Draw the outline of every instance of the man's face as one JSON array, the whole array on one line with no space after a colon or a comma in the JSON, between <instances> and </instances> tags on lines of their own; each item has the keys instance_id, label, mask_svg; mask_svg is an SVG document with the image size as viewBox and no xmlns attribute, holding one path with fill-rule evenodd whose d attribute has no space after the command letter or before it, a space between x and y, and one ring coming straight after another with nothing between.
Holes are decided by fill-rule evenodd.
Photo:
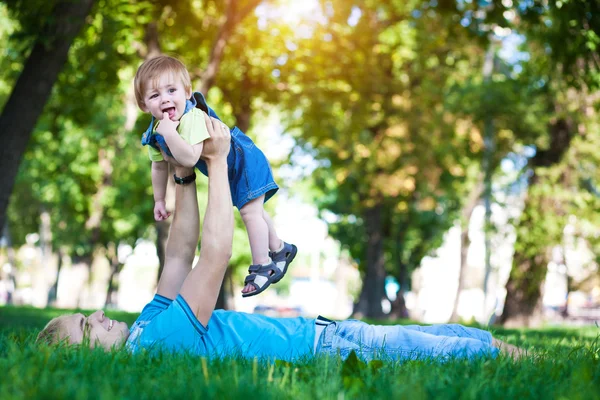
<instances>
[{"instance_id":1,"label":"man's face","mask_svg":"<svg viewBox=\"0 0 600 400\"><path fill-rule=\"evenodd\" d=\"M82 313L76 314L65 317L62 324L62 328L61 337L69 337L69 343L74 344L79 344L83 342L84 336L89 338L91 347L101 346L108 351L113 347L119 347L123 345L129 335L128 327L126 323L112 320L105 316L104 311L98 310L86 318Z\"/></svg>"},{"instance_id":2,"label":"man's face","mask_svg":"<svg viewBox=\"0 0 600 400\"><path fill-rule=\"evenodd\" d=\"M163 118L163 113L167 112L170 120L177 121L181 118L185 110L186 101L191 95L191 89L186 91L181 80L172 73L166 73L161 75L156 82L151 82L144 94L144 106L143 111L151 113L156 118L160 120Z\"/></svg>"}]
</instances>

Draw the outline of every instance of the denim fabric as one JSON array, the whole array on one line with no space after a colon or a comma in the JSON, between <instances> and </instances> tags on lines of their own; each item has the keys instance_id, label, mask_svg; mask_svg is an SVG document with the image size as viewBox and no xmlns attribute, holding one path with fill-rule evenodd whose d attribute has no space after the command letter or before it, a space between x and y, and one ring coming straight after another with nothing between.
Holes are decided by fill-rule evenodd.
<instances>
[{"instance_id":1,"label":"denim fabric","mask_svg":"<svg viewBox=\"0 0 600 400\"><path fill-rule=\"evenodd\" d=\"M227 158L229 179L233 205L240 209L248 202L265 194L264 202L268 201L278 190L278 186L274 180L269 162L261 150L255 145L253 141L235 126L231 131L231 147ZM164 152L168 157L172 155L162 135L153 132L154 126L156 122L153 116L149 126L142 136L142 145L149 145ZM204 97L201 93L195 92L190 99L186 101L186 106L184 114L195 107L199 108L212 117L220 119L213 109L208 106ZM200 159L195 167L207 177L208 173L206 162Z\"/></svg>"},{"instance_id":2,"label":"denim fabric","mask_svg":"<svg viewBox=\"0 0 600 400\"><path fill-rule=\"evenodd\" d=\"M475 357L487 355L494 357L498 354L498 349L492 346L492 337L489 332L478 329L452 324L425 326L412 325L408 326L397 325L391 326L370 325L356 319L330 323L322 332L317 345L316 354L334 355L338 354L344 359L354 350L358 356L367 361L374 359L381 359L404 360L432 357L443 360L454 357L471 359Z\"/></svg>"}]
</instances>

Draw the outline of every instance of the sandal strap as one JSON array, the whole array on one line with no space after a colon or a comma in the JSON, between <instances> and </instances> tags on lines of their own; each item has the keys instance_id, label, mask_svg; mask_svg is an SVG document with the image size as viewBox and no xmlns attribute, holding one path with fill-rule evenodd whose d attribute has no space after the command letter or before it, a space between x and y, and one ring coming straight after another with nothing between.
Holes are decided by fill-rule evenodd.
<instances>
[{"instance_id":1,"label":"sandal strap","mask_svg":"<svg viewBox=\"0 0 600 400\"><path fill-rule=\"evenodd\" d=\"M248 268L248 272L251 274L267 275L271 275L270 272L273 271L275 275L276 274L280 273L281 269L273 262L271 262L271 263L267 265L263 265L259 264L252 265Z\"/></svg>"},{"instance_id":2,"label":"sandal strap","mask_svg":"<svg viewBox=\"0 0 600 400\"><path fill-rule=\"evenodd\" d=\"M244 283L253 285L257 290L262 288L263 287L272 280L269 275L255 274L254 273L247 276L246 277Z\"/></svg>"}]
</instances>

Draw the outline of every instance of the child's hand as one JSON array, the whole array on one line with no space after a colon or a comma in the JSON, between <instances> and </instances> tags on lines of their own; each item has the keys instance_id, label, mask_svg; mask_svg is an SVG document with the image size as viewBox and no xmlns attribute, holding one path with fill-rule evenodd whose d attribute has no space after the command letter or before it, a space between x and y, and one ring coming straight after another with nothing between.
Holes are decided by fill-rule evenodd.
<instances>
[{"instance_id":1,"label":"child's hand","mask_svg":"<svg viewBox=\"0 0 600 400\"><path fill-rule=\"evenodd\" d=\"M176 131L177 126L179 125L179 121L171 121L167 112L163 112L163 118L161 119L159 124L156 130L156 132L164 136L171 134Z\"/></svg>"},{"instance_id":2,"label":"child's hand","mask_svg":"<svg viewBox=\"0 0 600 400\"><path fill-rule=\"evenodd\" d=\"M171 214L172 213L168 212L167 213L166 206L164 199L163 201L157 201L155 202L154 211L154 215L155 221L162 221L168 219Z\"/></svg>"}]
</instances>

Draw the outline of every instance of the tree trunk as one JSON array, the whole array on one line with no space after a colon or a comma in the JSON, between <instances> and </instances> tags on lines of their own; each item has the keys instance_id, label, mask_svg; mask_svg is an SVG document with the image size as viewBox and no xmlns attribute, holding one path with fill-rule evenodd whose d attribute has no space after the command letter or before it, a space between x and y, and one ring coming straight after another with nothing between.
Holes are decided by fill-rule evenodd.
<instances>
[{"instance_id":1,"label":"tree trunk","mask_svg":"<svg viewBox=\"0 0 600 400\"><path fill-rule=\"evenodd\" d=\"M551 249L555 243L538 243L530 236L529 232L542 222L534 219L533 215L544 215L537 212L533 212L529 210L537 210L541 207L553 207L555 201L551 198L534 198L529 194L539 181L539 177L536 172L537 168L550 166L559 162L564 154L568 149L575 130L571 120L559 119L549 127L550 139L550 147L546 150L538 151L532 160L533 173L529 181L528 192L522 217L517 228L517 242L521 244L521 248L515 250L512 269L506 286L507 292L504 308L499 322L507 327L520 326L535 326L540 322L542 286L545 280Z\"/></svg>"},{"instance_id":2,"label":"tree trunk","mask_svg":"<svg viewBox=\"0 0 600 400\"><path fill-rule=\"evenodd\" d=\"M359 300L354 309L353 314L358 317L380 318L384 317L381 302L385 295L385 278L386 274L384 266L383 240L382 225L382 204L377 204L373 208L367 209L364 216L367 236L366 263L366 271Z\"/></svg>"},{"instance_id":3,"label":"tree trunk","mask_svg":"<svg viewBox=\"0 0 600 400\"><path fill-rule=\"evenodd\" d=\"M79 293L76 294L77 298L76 304L76 308L83 308L82 301L83 292L85 291L85 285L89 286L92 277L91 272L91 267L93 259L93 255L91 253L85 254L81 256L71 253L70 255L71 261L71 268L74 269L81 268L85 268L88 273L88 277L87 281L81 287Z\"/></svg>"},{"instance_id":4,"label":"tree trunk","mask_svg":"<svg viewBox=\"0 0 600 400\"><path fill-rule=\"evenodd\" d=\"M236 126L242 131L246 133L248 131L250 124L250 120L252 111L250 99L244 99L243 104L241 104L239 110L237 110L235 114Z\"/></svg>"},{"instance_id":5,"label":"tree trunk","mask_svg":"<svg viewBox=\"0 0 600 400\"><path fill-rule=\"evenodd\" d=\"M398 271L397 280L400 287L396 294L396 298L392 303L390 313L388 318L393 319L408 318L409 315L404 296L408 289L409 276L408 265L403 259L404 244L406 231L403 227L410 225L410 216L405 224L397 224L395 236L395 245L393 251L394 263L399 266Z\"/></svg>"},{"instance_id":6,"label":"tree trunk","mask_svg":"<svg viewBox=\"0 0 600 400\"><path fill-rule=\"evenodd\" d=\"M524 252L516 252L514 257L512 269L506 286L507 294L503 312L499 322L506 327L535 327L540 325L542 317L542 289L545 279L549 257L549 249L543 248L536 254L532 255L528 255ZM531 218L527 218L519 224L523 227L536 223Z\"/></svg>"},{"instance_id":7,"label":"tree trunk","mask_svg":"<svg viewBox=\"0 0 600 400\"><path fill-rule=\"evenodd\" d=\"M63 252L59 247L57 257L58 255L57 268L55 282L49 290L48 294L47 307L51 307L55 305L57 300L57 293L59 281L60 273L62 268L63 256Z\"/></svg>"},{"instance_id":8,"label":"tree trunk","mask_svg":"<svg viewBox=\"0 0 600 400\"><path fill-rule=\"evenodd\" d=\"M405 294L408 290L408 267L405 262L400 262L399 274L398 277L399 277L398 281L400 288L397 292L396 299L392 302L391 307L389 318L392 319L405 319L409 317L408 308L407 310L405 299Z\"/></svg>"},{"instance_id":9,"label":"tree trunk","mask_svg":"<svg viewBox=\"0 0 600 400\"><path fill-rule=\"evenodd\" d=\"M105 301L105 308L115 307L118 303L116 295L117 294L119 285L118 280L118 276L123 266L124 265L119 262L116 245L113 242L108 248L108 253L110 264L110 270L111 272L108 280L108 284L107 293Z\"/></svg>"},{"instance_id":10,"label":"tree trunk","mask_svg":"<svg viewBox=\"0 0 600 400\"><path fill-rule=\"evenodd\" d=\"M470 222L473 211L479 201L483 192L483 182L481 178L479 178L475 188L472 191L462 211L461 226L460 259L458 278L458 285L457 289L450 321L455 322L459 322L458 307L461 292L464 287L465 276L467 265L467 261L468 251L470 246L469 229Z\"/></svg>"},{"instance_id":11,"label":"tree trunk","mask_svg":"<svg viewBox=\"0 0 600 400\"><path fill-rule=\"evenodd\" d=\"M0 116L0 168L3 172L0 181L0 227L5 225L6 209L22 157L37 122L51 93L52 88L67 59L68 52L76 36L83 26L86 18L92 7L94 0L66 0L58 2L53 12L53 16L42 30L45 34L37 39L20 75Z\"/></svg>"},{"instance_id":12,"label":"tree trunk","mask_svg":"<svg viewBox=\"0 0 600 400\"><path fill-rule=\"evenodd\" d=\"M15 252L12 246L12 242L11 237L9 226L7 221L4 226L3 233L0 237L0 239L3 235L5 242L7 251L7 255L9 268L8 276L9 284L7 292L7 304L9 305L13 304L14 300L14 293L16 289L16 279L15 275L16 261Z\"/></svg>"},{"instance_id":13,"label":"tree trunk","mask_svg":"<svg viewBox=\"0 0 600 400\"><path fill-rule=\"evenodd\" d=\"M487 114L484 120L484 146L482 168L484 175L484 185L483 194L485 210L484 225L484 241L485 251L484 255L485 263L484 277L482 285L483 296L482 312L485 316L488 292L488 283L491 270L491 246L492 224L491 220L492 214L492 180L494 168L495 141L494 138L494 122L492 116ZM492 35L489 35L490 41L486 54L483 67L483 79L485 84L490 84L494 70L495 51L496 45Z\"/></svg>"},{"instance_id":14,"label":"tree trunk","mask_svg":"<svg viewBox=\"0 0 600 400\"><path fill-rule=\"evenodd\" d=\"M225 48L228 40L238 24L251 12L259 5L262 0L253 0L246 2L245 7L238 10L239 2L234 0L226 0L226 11L225 18L219 29L217 36L210 53L208 65L201 75L201 81L200 92L206 95L215 82L218 71L223 58Z\"/></svg>"},{"instance_id":15,"label":"tree trunk","mask_svg":"<svg viewBox=\"0 0 600 400\"><path fill-rule=\"evenodd\" d=\"M215 307L215 309L223 309L227 310L232 308L228 301L228 294L232 293L232 267L233 266L229 265L225 273L221 287L219 293ZM229 286L226 289L225 286Z\"/></svg>"}]
</instances>

